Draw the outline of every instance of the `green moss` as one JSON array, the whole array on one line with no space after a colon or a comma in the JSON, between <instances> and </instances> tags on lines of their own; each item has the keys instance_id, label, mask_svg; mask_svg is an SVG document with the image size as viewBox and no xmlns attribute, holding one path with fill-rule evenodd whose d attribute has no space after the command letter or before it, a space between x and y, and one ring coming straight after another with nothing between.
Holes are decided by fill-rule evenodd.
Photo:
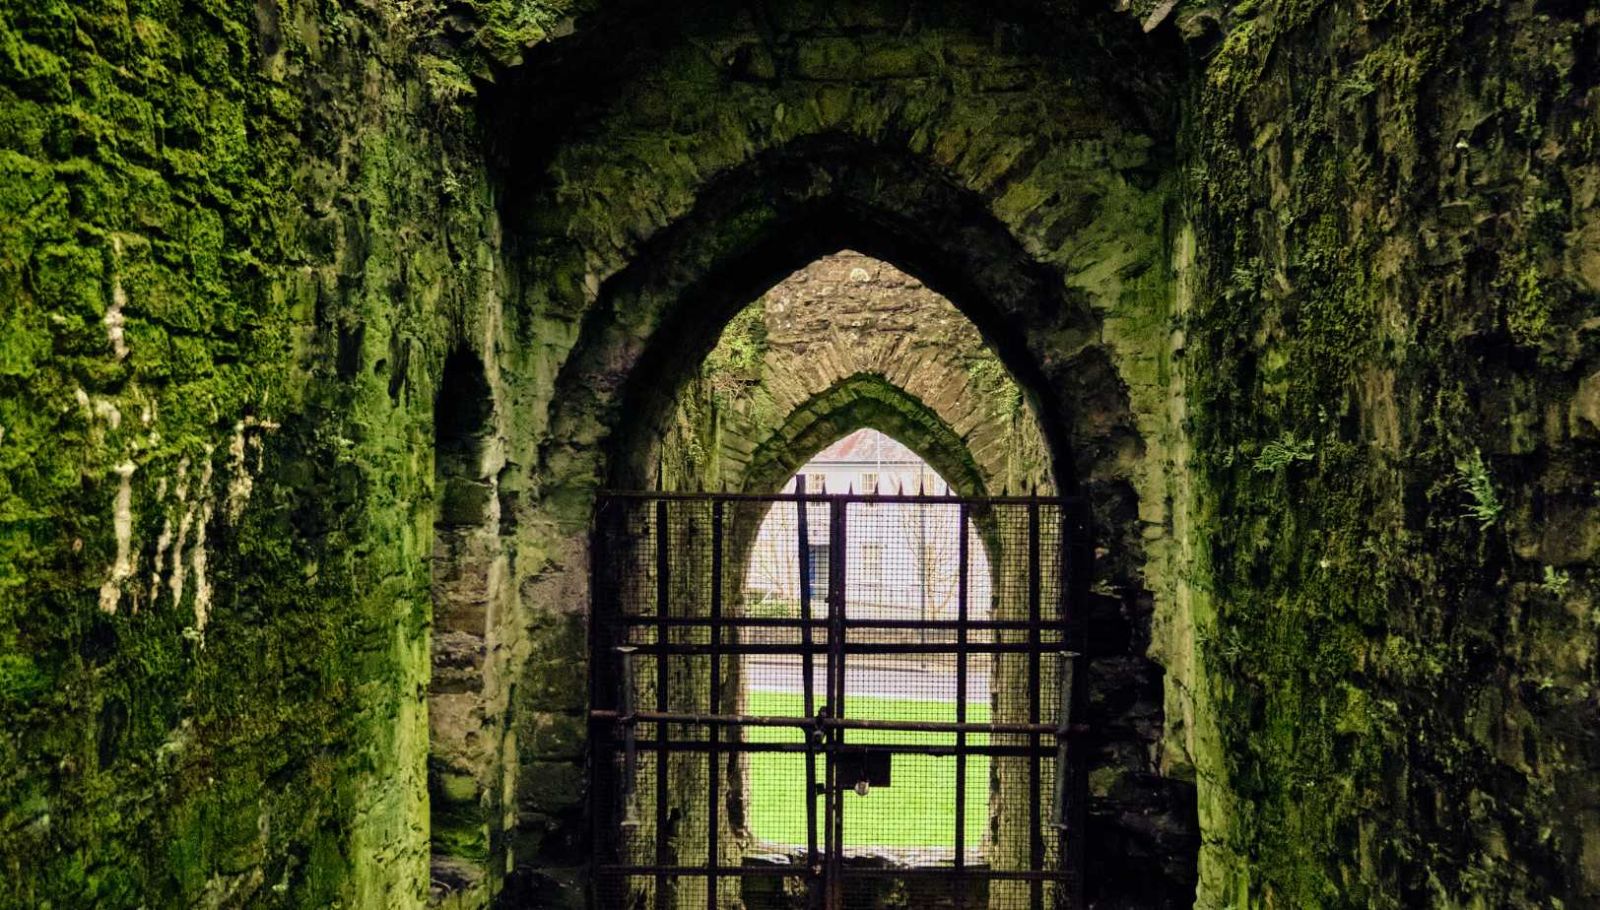
<instances>
[{"instance_id":1,"label":"green moss","mask_svg":"<svg viewBox=\"0 0 1600 910\"><path fill-rule=\"evenodd\" d=\"M1007 421L1015 419L1022 414L1024 403L1021 389L1012 378L997 355L987 348L968 358L965 367L972 382L990 405L991 411L998 417Z\"/></svg>"},{"instance_id":2,"label":"green moss","mask_svg":"<svg viewBox=\"0 0 1600 910\"><path fill-rule=\"evenodd\" d=\"M757 302L741 310L725 327L716 345L702 364L700 375L721 407L732 407L751 397L755 387L762 379L762 363L767 351L767 315L764 301Z\"/></svg>"},{"instance_id":3,"label":"green moss","mask_svg":"<svg viewBox=\"0 0 1600 910\"><path fill-rule=\"evenodd\" d=\"M1464 515L1477 521L1481 527L1487 527L1497 522L1505 508L1496 491L1493 480L1478 449L1474 449L1470 455L1464 457L1456 462L1457 482L1471 499Z\"/></svg>"},{"instance_id":4,"label":"green moss","mask_svg":"<svg viewBox=\"0 0 1600 910\"><path fill-rule=\"evenodd\" d=\"M1337 3L1264 1L1240 6L1196 97L1200 113L1189 129L1202 288L1187 326L1191 353L1184 367L1199 470L1200 537L1211 542L1202 585L1218 611L1218 629L1206 638L1221 743L1206 759L1226 783L1210 819L1205 874L1214 906L1538 905L1571 900L1582 886L1482 864L1489 853L1539 866L1550 838L1577 843L1577 826L1537 833L1518 822L1526 808L1477 776L1492 760L1463 726L1472 699L1512 706L1522 697L1492 673L1516 674L1524 658L1501 624L1515 600L1496 580L1539 573L1478 526L1522 527L1518 491L1546 459L1570 459L1559 443L1530 434L1511 457L1505 428L1539 421L1521 398L1492 391L1552 382L1572 336L1558 263L1569 203L1561 194L1576 162L1531 164L1522 150L1563 132L1549 56L1524 62L1523 49L1558 47L1563 25L1491 2L1446 6L1402 0L1369 6L1359 17ZM1300 461L1315 452L1298 471L1294 497L1248 475ZM1537 791L1564 772L1545 770L1518 780ZM1466 64L1493 76L1480 85L1454 79ZM1544 727L1519 734L1546 747L1560 735ZM1537 366L1504 342L1538 350ZM1486 185L1511 187L1504 196L1478 193ZM1440 812L1416 810L1419 797Z\"/></svg>"},{"instance_id":5,"label":"green moss","mask_svg":"<svg viewBox=\"0 0 1600 910\"><path fill-rule=\"evenodd\" d=\"M405 309L422 326L425 292L394 278L401 255L375 256L364 234L407 234L406 224L436 224L435 200L397 180L342 190L344 275L313 273L303 211L330 202L299 191L296 171L347 168L342 148L374 146L388 112L408 109L407 89L350 50L372 34L318 35L309 4L284 3L283 20L306 26L273 35L293 80L279 84L261 61L265 42L256 4L98 4L41 0L0 11L0 292L9 303L0 319L0 699L8 722L0 759L0 906L187 906L222 900L253 906L390 906L421 879L424 846L410 819L424 739L407 726L423 669L416 606L426 601L425 547L411 525L420 480L409 451L425 415L396 407L379 379L354 428L343 425L355 383L332 368L319 319L347 304L363 325L379 325L379 309ZM113 517L123 463L131 465L131 575L119 585L116 615L102 613L100 596L120 547ZM436 139L409 147L396 170L431 173L440 157ZM353 565L347 554L373 538L403 542L369 565ZM413 237L406 261L424 272L443 241ZM203 585L212 602L203 637L195 613ZM390 780L405 797L375 795L370 780ZM181 553L185 581L177 597L173 561ZM371 647L400 636L410 647ZM250 497L236 513L229 495ZM229 451L243 431L243 456Z\"/></svg>"}]
</instances>

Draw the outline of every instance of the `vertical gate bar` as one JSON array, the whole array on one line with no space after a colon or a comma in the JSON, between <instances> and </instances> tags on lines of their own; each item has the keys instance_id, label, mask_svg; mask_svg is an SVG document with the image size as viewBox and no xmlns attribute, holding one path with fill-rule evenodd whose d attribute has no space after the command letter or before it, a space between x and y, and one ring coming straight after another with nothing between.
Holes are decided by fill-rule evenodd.
<instances>
[{"instance_id":1,"label":"vertical gate bar","mask_svg":"<svg viewBox=\"0 0 1600 910\"><path fill-rule=\"evenodd\" d=\"M969 585L969 539L968 535L969 505L963 501L958 509L957 645L956 722L963 725L967 720ZM956 761L954 850L955 885L958 910L966 908L965 855L966 774L967 770L967 734L960 731L957 735Z\"/></svg>"},{"instance_id":2,"label":"vertical gate bar","mask_svg":"<svg viewBox=\"0 0 1600 910\"><path fill-rule=\"evenodd\" d=\"M1067 737L1072 720L1076 685L1076 655L1069 626L1070 620L1069 570L1071 563L1071 540L1069 514L1066 506L1057 508L1058 542L1058 557L1055 564L1058 588L1055 619L1062 627L1059 705L1054 802L1057 854L1066 878L1064 884L1068 891L1065 901L1056 902L1075 909L1077 905L1077 867L1071 851L1079 838L1079 832L1072 820L1072 789L1073 783L1072 764L1076 761L1078 750L1071 745Z\"/></svg>"},{"instance_id":3,"label":"vertical gate bar","mask_svg":"<svg viewBox=\"0 0 1600 910\"><path fill-rule=\"evenodd\" d=\"M710 614L710 662L708 707L712 716L721 713L721 623L722 619L723 529L724 502L716 499L712 506L712 536ZM709 910L718 910L718 877L715 870L720 866L719 842L721 789L719 761L720 726L711 723L708 727L708 863L707 902Z\"/></svg>"},{"instance_id":4,"label":"vertical gate bar","mask_svg":"<svg viewBox=\"0 0 1600 910\"><path fill-rule=\"evenodd\" d=\"M1075 652L1062 650L1058 656L1061 685L1057 718L1055 783L1051 824L1056 833L1058 861L1061 867L1062 878L1058 885L1067 889L1067 895L1058 895L1055 906L1077 908L1074 867L1069 849L1078 840L1076 826L1071 823L1072 811L1071 787L1073 782L1072 763L1076 761L1076 751L1071 747L1069 736L1073 713L1073 693L1075 686Z\"/></svg>"},{"instance_id":5,"label":"vertical gate bar","mask_svg":"<svg viewBox=\"0 0 1600 910\"><path fill-rule=\"evenodd\" d=\"M847 497L832 497L830 501L830 548L828 602L829 616L829 704L834 718L845 718L845 681L846 595L848 557ZM844 732L838 727L830 731L825 758L829 840L827 854L828 910L842 910L843 793L839 783L835 758L843 742Z\"/></svg>"},{"instance_id":6,"label":"vertical gate bar","mask_svg":"<svg viewBox=\"0 0 1600 910\"><path fill-rule=\"evenodd\" d=\"M1041 707L1041 632L1042 618L1040 548L1040 510L1036 500L1027 506L1027 558L1029 629L1028 670L1029 678L1029 723L1040 723ZM1031 749L1029 782L1030 804L1030 847L1032 871L1043 871L1044 855L1041 779L1040 739L1037 733L1031 735ZM1030 904L1034 910L1041 910L1043 903L1043 881L1032 880Z\"/></svg>"},{"instance_id":7,"label":"vertical gate bar","mask_svg":"<svg viewBox=\"0 0 1600 910\"><path fill-rule=\"evenodd\" d=\"M620 663L620 711L619 718L624 728L624 756L622 790L626 806L636 791L637 771L637 715L636 694L637 690L636 661L637 648L630 646L620 646L616 648ZM624 818L623 825L629 824L629 820Z\"/></svg>"},{"instance_id":8,"label":"vertical gate bar","mask_svg":"<svg viewBox=\"0 0 1600 910\"><path fill-rule=\"evenodd\" d=\"M799 583L802 624L802 680L804 717L815 718L814 670L811 591L811 567L808 516L808 504L805 473L796 475L796 495ZM805 795L807 834L807 860L810 906L815 907L821 902L817 877L819 866L817 851L817 819L816 738L813 731L805 731L806 744Z\"/></svg>"},{"instance_id":9,"label":"vertical gate bar","mask_svg":"<svg viewBox=\"0 0 1600 910\"><path fill-rule=\"evenodd\" d=\"M591 559L590 704L592 708L603 708L614 695L604 692L599 684L602 674L595 672L595 664L611 651L613 631L608 622L614 601L610 594L609 553L615 537L611 532L613 501L602 495L598 500ZM604 785L605 769L614 769L616 758L614 747L592 723L588 731L591 765L598 779L590 789L590 829L588 833L592 868L598 868L605 859L605 852L613 838L620 840L620 832L612 831L617 819L611 796L613 788ZM607 884L603 881L592 881L587 891L587 906L592 910L598 906L598 894Z\"/></svg>"},{"instance_id":10,"label":"vertical gate bar","mask_svg":"<svg viewBox=\"0 0 1600 910\"><path fill-rule=\"evenodd\" d=\"M1061 574L1061 613L1065 623L1066 648L1076 655L1070 703L1075 718L1082 719L1087 699L1086 675L1088 671L1083 594L1088 581L1087 538L1087 510L1075 501L1062 507ZM1069 875L1069 907L1078 910L1085 905L1086 794L1082 747L1070 747L1064 815L1068 826L1062 857Z\"/></svg>"},{"instance_id":11,"label":"vertical gate bar","mask_svg":"<svg viewBox=\"0 0 1600 910\"><path fill-rule=\"evenodd\" d=\"M668 686L668 613L670 570L670 545L668 539L668 501L660 498L656 504L656 561L657 575L656 608L657 627L656 680L656 703L658 712L666 713L669 709ZM657 867L666 867L669 863L667 832L668 806L667 782L669 777L668 749L657 749L655 792L655 853ZM658 910L667 910L668 905L666 889L667 875L658 871L655 877L655 905ZM669 736L669 724L660 721L656 733L658 743L667 743Z\"/></svg>"}]
</instances>

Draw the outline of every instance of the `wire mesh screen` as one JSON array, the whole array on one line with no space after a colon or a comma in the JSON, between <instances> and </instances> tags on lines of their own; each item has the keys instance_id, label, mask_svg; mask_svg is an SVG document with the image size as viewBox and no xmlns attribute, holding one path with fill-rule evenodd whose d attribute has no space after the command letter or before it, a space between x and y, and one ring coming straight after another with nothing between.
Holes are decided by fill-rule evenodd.
<instances>
[{"instance_id":1,"label":"wire mesh screen","mask_svg":"<svg viewBox=\"0 0 1600 910\"><path fill-rule=\"evenodd\" d=\"M941 496L618 494L603 499L595 542L594 904L604 908L963 908L995 910L1076 907L1080 777L1072 753L1077 634L1070 579L1084 524L1073 501L1052 498L968 499Z\"/></svg>"}]
</instances>

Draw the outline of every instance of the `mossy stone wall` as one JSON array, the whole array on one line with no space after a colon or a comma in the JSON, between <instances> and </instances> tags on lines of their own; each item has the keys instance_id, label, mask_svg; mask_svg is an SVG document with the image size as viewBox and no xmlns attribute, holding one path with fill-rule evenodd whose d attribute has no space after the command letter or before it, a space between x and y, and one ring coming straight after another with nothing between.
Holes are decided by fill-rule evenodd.
<instances>
[{"instance_id":1,"label":"mossy stone wall","mask_svg":"<svg viewBox=\"0 0 1600 910\"><path fill-rule=\"evenodd\" d=\"M1192 88L1185 212L1194 227L1182 354L1192 446L1192 601L1201 678L1194 745L1202 786L1202 907L1582 907L1600 900L1600 739L1595 736L1597 499L1600 456L1593 419L1600 281L1595 265L1600 179L1600 13L1589 3L1265 2L1239 5Z\"/></svg>"},{"instance_id":2,"label":"mossy stone wall","mask_svg":"<svg viewBox=\"0 0 1600 910\"><path fill-rule=\"evenodd\" d=\"M450 338L481 339L484 307L499 298L495 227L464 107L442 101L408 46L412 26L391 8L333 2L30 0L0 7L0 906L33 908L226 906L387 908L420 905L428 890L425 780L433 392Z\"/></svg>"}]
</instances>

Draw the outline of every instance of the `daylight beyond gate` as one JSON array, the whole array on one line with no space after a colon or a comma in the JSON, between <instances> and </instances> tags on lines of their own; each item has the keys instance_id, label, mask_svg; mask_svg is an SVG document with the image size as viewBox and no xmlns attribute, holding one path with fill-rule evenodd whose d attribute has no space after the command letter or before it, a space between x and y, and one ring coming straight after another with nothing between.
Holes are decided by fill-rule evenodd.
<instances>
[{"instance_id":1,"label":"daylight beyond gate","mask_svg":"<svg viewBox=\"0 0 1600 910\"><path fill-rule=\"evenodd\" d=\"M1080 902L1082 780L1073 717L1084 687L1076 576L1086 535L1079 503L1056 497L965 498L933 493L807 493L803 475L789 492L771 495L620 493L602 497L596 525L593 690L593 905L610 909L949 908L1024 910L1077 906Z\"/></svg>"}]
</instances>

